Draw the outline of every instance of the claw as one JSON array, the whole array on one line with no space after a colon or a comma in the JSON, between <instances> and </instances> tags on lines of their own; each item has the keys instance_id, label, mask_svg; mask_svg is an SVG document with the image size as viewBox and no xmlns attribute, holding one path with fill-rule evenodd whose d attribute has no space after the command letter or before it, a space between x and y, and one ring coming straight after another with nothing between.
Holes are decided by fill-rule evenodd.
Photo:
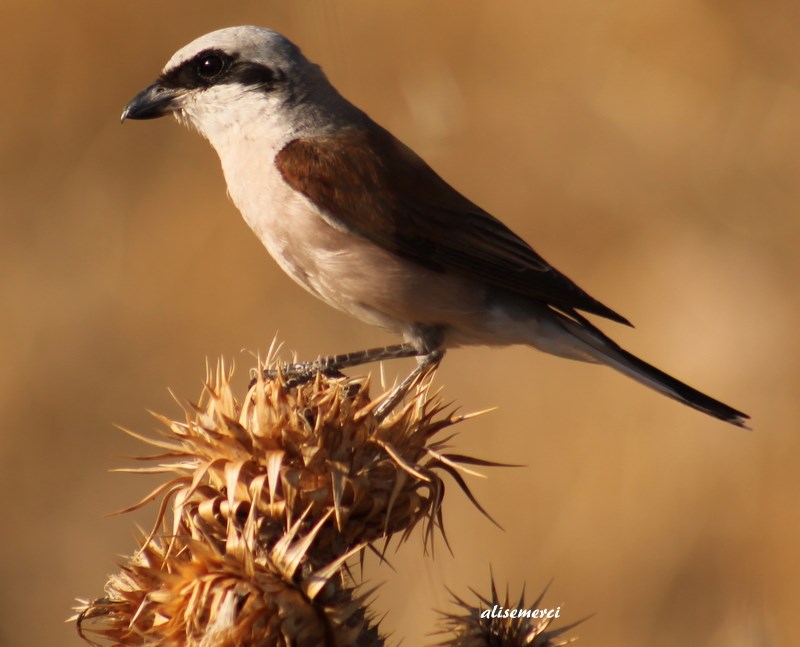
<instances>
[{"instance_id":1,"label":"claw","mask_svg":"<svg viewBox=\"0 0 800 647\"><path fill-rule=\"evenodd\" d=\"M286 364L277 369L265 369L262 373L263 379L269 381L276 380L280 373L284 378L286 388L293 388L301 385L313 380L318 372L329 378L337 379L347 377L337 367L327 367L317 362L306 362L294 364ZM258 380L257 378L252 378L248 386L248 390L254 386Z\"/></svg>"}]
</instances>

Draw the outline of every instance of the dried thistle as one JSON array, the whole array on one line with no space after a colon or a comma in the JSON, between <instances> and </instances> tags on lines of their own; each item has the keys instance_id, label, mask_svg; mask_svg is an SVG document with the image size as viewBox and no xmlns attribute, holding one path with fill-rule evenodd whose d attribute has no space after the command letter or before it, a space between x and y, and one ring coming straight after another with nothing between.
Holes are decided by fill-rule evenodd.
<instances>
[{"instance_id":1,"label":"dried thistle","mask_svg":"<svg viewBox=\"0 0 800 647\"><path fill-rule=\"evenodd\" d=\"M371 401L366 379L333 379L320 375L312 382L290 388L280 376L268 381L259 376L239 405L230 386L231 373L221 364L207 374L207 383L198 404L185 408L181 422L156 415L164 424L160 440L130 434L161 450L158 455L142 458L157 465L122 471L165 474L171 477L128 510L159 500L154 529L140 541L139 553L108 582L105 596L79 607L78 626L116 644L257 645L383 645L364 603L364 596L355 594L345 574L345 561L379 539L398 535L402 542L421 521L426 545L431 547L436 529L442 530L443 473L449 473L474 503L474 499L458 470L471 471L464 466L493 464L445 452L448 439L436 440L439 431L467 417L444 413L444 405L430 393L430 382L420 380L409 402L383 417L373 415L387 394Z\"/></svg>"},{"instance_id":2,"label":"dried thistle","mask_svg":"<svg viewBox=\"0 0 800 647\"><path fill-rule=\"evenodd\" d=\"M493 577L491 583L491 598L488 599L471 589L478 600L478 604L470 604L451 592L454 603L460 608L454 612L440 612L440 630L436 633L450 635L438 645L454 647L558 647L574 642L577 638L560 641L561 636L585 620L581 620L557 629L547 630L553 621L560 617L560 607L545 610L541 606L546 588L530 606L526 605L524 587L517 604L511 603L507 589L505 599L500 601Z\"/></svg>"},{"instance_id":3,"label":"dried thistle","mask_svg":"<svg viewBox=\"0 0 800 647\"><path fill-rule=\"evenodd\" d=\"M352 552L314 573L301 567L320 524L306 537L297 537L301 524L301 520L268 552L258 545L254 537L235 536L222 551L213 544L186 537L142 539L140 552L106 584L106 596L83 605L77 618L79 633L88 641L86 632L117 645L185 645L193 647L233 647L241 645L287 646L379 646L385 644L365 606L371 592L358 594L342 580L341 566Z\"/></svg>"},{"instance_id":4,"label":"dried thistle","mask_svg":"<svg viewBox=\"0 0 800 647\"><path fill-rule=\"evenodd\" d=\"M231 527L256 524L258 541L270 547L299 516L310 509L305 522L308 529L332 511L332 519L321 529L311 558L321 565L329 563L358 544L367 544L399 532L404 540L418 523L423 521L425 541L430 545L436 528L442 529L441 507L445 488L439 472L448 472L477 506L458 469L469 472L464 464L494 465L488 462L445 453L447 439L435 440L436 433L468 417L443 413L444 405L429 393L429 382L422 386L408 403L379 422L372 414L385 396L370 400L367 379L332 379L319 375L314 381L288 390L282 380L256 380L241 406L233 396L229 375L221 364L209 377L199 403L180 422L156 415L164 424L163 441L128 433L165 452L142 460L159 461L157 466L123 471L174 475L128 510L134 510L155 499L162 498L155 526L159 527L172 501L173 535L183 531L197 539L224 542Z\"/></svg>"}]
</instances>

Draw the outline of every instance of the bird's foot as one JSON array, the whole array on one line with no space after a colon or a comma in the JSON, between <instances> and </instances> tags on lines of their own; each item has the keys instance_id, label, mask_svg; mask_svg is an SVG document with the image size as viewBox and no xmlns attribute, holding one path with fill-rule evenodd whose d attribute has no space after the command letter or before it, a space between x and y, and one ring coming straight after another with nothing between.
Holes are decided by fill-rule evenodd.
<instances>
[{"instance_id":1,"label":"bird's foot","mask_svg":"<svg viewBox=\"0 0 800 647\"><path fill-rule=\"evenodd\" d=\"M289 363L281 365L277 368L271 369L264 369L262 372L263 379L269 381L283 378L284 384L288 389L305 384L314 379L318 373L330 378L342 378L346 376L337 367L327 364L324 360L296 363ZM254 377L247 388L251 388L259 379Z\"/></svg>"},{"instance_id":2,"label":"bird's foot","mask_svg":"<svg viewBox=\"0 0 800 647\"><path fill-rule=\"evenodd\" d=\"M308 383L320 373L327 377L336 379L345 377L341 369L368 363L406 357L418 357L418 365L413 372L392 390L376 410L375 415L378 420L382 420L394 409L420 377L432 367L439 364L444 354L443 350L438 349L425 353L420 352L417 348L409 344L398 344L398 345L376 348L345 354L321 357L314 361L284 364L274 369L265 369L262 374L264 380L274 380L282 377L287 388L292 388ZM255 385L259 378L253 378L249 384L248 389Z\"/></svg>"}]
</instances>

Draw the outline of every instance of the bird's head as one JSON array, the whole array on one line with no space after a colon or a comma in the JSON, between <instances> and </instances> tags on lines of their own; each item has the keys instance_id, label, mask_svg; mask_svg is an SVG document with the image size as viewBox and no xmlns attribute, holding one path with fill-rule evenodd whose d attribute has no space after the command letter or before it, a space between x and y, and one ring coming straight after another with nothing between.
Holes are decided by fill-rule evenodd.
<instances>
[{"instance_id":1,"label":"bird's head","mask_svg":"<svg viewBox=\"0 0 800 647\"><path fill-rule=\"evenodd\" d=\"M151 119L172 113L182 122L195 128L215 145L235 132L248 131L252 134L252 121L264 128L293 131L314 129L315 124L331 123L330 113L335 113L347 104L330 84L319 67L306 59L299 47L277 32L257 26L238 26L219 30L202 36L176 52L168 62L157 80L134 97L122 112L121 119Z\"/></svg>"}]
</instances>

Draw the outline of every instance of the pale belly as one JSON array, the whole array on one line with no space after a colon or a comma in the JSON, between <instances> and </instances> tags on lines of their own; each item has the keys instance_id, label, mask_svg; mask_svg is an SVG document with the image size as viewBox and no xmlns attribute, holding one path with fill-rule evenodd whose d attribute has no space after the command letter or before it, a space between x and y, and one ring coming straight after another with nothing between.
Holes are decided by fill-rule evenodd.
<instances>
[{"instance_id":1,"label":"pale belly","mask_svg":"<svg viewBox=\"0 0 800 647\"><path fill-rule=\"evenodd\" d=\"M325 302L364 321L407 336L407 329L419 324L444 326L463 325L467 319L481 318L485 301L485 289L480 285L475 285L443 273L435 272L392 253L364 239L330 226L302 197L285 212L286 217L261 239L265 246L285 272L306 289Z\"/></svg>"}]
</instances>

